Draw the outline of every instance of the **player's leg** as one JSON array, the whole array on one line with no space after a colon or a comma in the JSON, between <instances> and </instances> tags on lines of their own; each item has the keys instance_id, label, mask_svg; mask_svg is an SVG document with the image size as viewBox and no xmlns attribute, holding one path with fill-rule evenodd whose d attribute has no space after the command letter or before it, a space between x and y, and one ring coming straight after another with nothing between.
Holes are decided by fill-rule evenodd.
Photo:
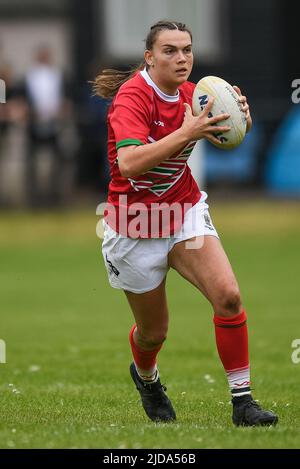
<instances>
[{"instance_id":1,"label":"player's leg","mask_svg":"<svg viewBox=\"0 0 300 469\"><path fill-rule=\"evenodd\" d=\"M214 320L217 346L220 357L227 374L232 392L240 394L250 394L248 345L246 315L243 309L237 282L228 259L219 240L215 237L205 236L202 248L188 249L185 242L176 243L169 255L169 264L173 268L202 292L211 303L214 310ZM232 370L238 370L233 375Z\"/></svg>"},{"instance_id":2,"label":"player's leg","mask_svg":"<svg viewBox=\"0 0 300 469\"><path fill-rule=\"evenodd\" d=\"M211 303L214 310L214 320L216 340L218 352L226 372L234 403L238 402L245 404L251 402L250 411L250 417L242 415L235 419L235 424L270 424L278 421L272 413L258 410L255 403L251 398L250 383L250 373L248 347L247 318L242 305L238 284L229 261L219 240L212 236L205 236L201 248L187 249L186 242L180 242L175 245L169 254L169 265L200 290Z\"/></svg>"},{"instance_id":3,"label":"player's leg","mask_svg":"<svg viewBox=\"0 0 300 469\"><path fill-rule=\"evenodd\" d=\"M161 420L165 421L174 420L176 416L171 404L165 393L160 381L156 363L157 355L166 337L168 328L168 311L165 287L165 280L168 269L167 257L168 251L168 239L142 239L124 238L113 231L108 225L104 223L104 238L102 246L102 251L109 278L110 284L115 288L120 288L125 292L136 322L130 332L130 343L134 360L130 367L131 375L141 396L144 408L148 416L153 420Z\"/></svg>"},{"instance_id":4,"label":"player's leg","mask_svg":"<svg viewBox=\"0 0 300 469\"><path fill-rule=\"evenodd\" d=\"M125 291L128 301L134 315L136 324L132 328L130 332L130 342L134 361L130 367L130 372L133 380L141 396L143 406L148 417L155 421L171 421L176 419L176 415L171 403L165 393L166 388L161 385L157 365L157 356L167 335L168 327L168 311L164 279L161 285L154 290L141 294Z\"/></svg>"},{"instance_id":5,"label":"player's leg","mask_svg":"<svg viewBox=\"0 0 300 469\"><path fill-rule=\"evenodd\" d=\"M229 261L219 239L213 236L206 236L197 244L196 239L176 243L169 254L169 266L174 269L203 293L211 303L214 309L215 314L222 316L227 317L240 313L242 309L240 294L238 285Z\"/></svg>"},{"instance_id":6,"label":"player's leg","mask_svg":"<svg viewBox=\"0 0 300 469\"><path fill-rule=\"evenodd\" d=\"M127 291L125 291L127 298L135 319L135 324L131 330L130 335L130 341L137 370L140 375L143 379L151 381L155 377L156 371L156 357L166 338L168 329L168 311L165 287L165 278L161 285L153 290L142 294L138 294Z\"/></svg>"}]
</instances>

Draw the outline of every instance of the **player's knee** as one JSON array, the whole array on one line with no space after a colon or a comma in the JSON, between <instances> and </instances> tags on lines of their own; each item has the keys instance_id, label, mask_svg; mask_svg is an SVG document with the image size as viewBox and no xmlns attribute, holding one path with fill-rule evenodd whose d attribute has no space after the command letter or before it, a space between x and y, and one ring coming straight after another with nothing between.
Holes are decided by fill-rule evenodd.
<instances>
[{"instance_id":1,"label":"player's knee","mask_svg":"<svg viewBox=\"0 0 300 469\"><path fill-rule=\"evenodd\" d=\"M145 332L139 333L138 341L138 345L143 349L154 349L158 347L163 344L167 337L167 330L160 330L162 331L149 332Z\"/></svg>"},{"instance_id":2,"label":"player's knee","mask_svg":"<svg viewBox=\"0 0 300 469\"><path fill-rule=\"evenodd\" d=\"M214 307L216 314L229 317L240 313L241 309L241 298L240 293L238 287L224 288L220 295L218 303Z\"/></svg>"}]
</instances>

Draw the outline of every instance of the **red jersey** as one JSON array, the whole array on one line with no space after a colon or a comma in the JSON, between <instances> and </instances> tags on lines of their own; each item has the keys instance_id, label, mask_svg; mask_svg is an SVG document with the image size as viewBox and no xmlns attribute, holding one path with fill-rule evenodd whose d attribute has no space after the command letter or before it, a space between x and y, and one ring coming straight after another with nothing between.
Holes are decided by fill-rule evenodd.
<instances>
[{"instance_id":1,"label":"red jersey","mask_svg":"<svg viewBox=\"0 0 300 469\"><path fill-rule=\"evenodd\" d=\"M183 102L192 105L192 96L196 84L186 82L180 86L176 96L169 96L163 93L152 80L147 71L143 70L122 85L113 101L108 114L108 151L111 179L109 186L108 202L105 219L114 230L123 235L131 237L160 237L177 232L180 228L183 220L184 212L199 201L201 194L188 166L187 161L194 147L196 142L191 142L178 152L144 174L131 178L122 177L118 165L117 152L119 148L130 145L142 145L151 144L170 134L181 127L184 117L185 108ZM168 226L162 225L162 211L173 204L179 205L182 209L179 220L172 211ZM132 236L128 229L130 224L143 225L138 236ZM159 214L160 219L159 228L151 228L151 218Z\"/></svg>"}]
</instances>

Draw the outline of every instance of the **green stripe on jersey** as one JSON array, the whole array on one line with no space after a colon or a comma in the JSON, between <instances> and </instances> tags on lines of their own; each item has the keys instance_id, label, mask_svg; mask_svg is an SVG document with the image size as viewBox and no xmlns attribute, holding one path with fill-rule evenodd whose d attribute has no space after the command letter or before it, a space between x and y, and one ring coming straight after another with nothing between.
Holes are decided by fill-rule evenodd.
<instances>
[{"instance_id":1,"label":"green stripe on jersey","mask_svg":"<svg viewBox=\"0 0 300 469\"><path fill-rule=\"evenodd\" d=\"M160 184L158 185L159 184L152 186L153 187L149 189L158 190L163 190L168 188L171 187L172 184Z\"/></svg>"},{"instance_id":2,"label":"green stripe on jersey","mask_svg":"<svg viewBox=\"0 0 300 469\"><path fill-rule=\"evenodd\" d=\"M190 155L192 152L194 148L195 147L188 149L187 149L183 151L180 155L183 155L181 156L186 155Z\"/></svg>"},{"instance_id":3,"label":"green stripe on jersey","mask_svg":"<svg viewBox=\"0 0 300 469\"><path fill-rule=\"evenodd\" d=\"M116 143L116 148L117 150L122 147L133 145L143 145L143 142L139 141L141 140L133 139L124 139L126 140L122 140Z\"/></svg>"},{"instance_id":4,"label":"green stripe on jersey","mask_svg":"<svg viewBox=\"0 0 300 469\"><path fill-rule=\"evenodd\" d=\"M166 174L173 174L177 172L177 171L182 168L168 168L156 167L148 171L151 172Z\"/></svg>"}]
</instances>

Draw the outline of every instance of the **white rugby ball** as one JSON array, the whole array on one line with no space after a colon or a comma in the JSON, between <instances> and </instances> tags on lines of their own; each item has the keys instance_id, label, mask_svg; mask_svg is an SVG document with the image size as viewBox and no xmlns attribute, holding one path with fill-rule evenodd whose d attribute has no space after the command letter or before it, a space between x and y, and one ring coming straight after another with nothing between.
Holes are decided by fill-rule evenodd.
<instances>
[{"instance_id":1,"label":"white rugby ball","mask_svg":"<svg viewBox=\"0 0 300 469\"><path fill-rule=\"evenodd\" d=\"M223 150L230 150L239 146L245 137L247 124L245 114L241 109L241 105L239 102L239 96L238 94L231 85L221 78L213 76L208 76L201 79L197 84L194 91L192 106L194 115L199 115L205 108L210 97L214 97L215 100L209 115L211 117L221 114L226 113L230 114L230 116L226 121L222 121L216 124L216 126L223 126L225 125L231 127L231 130L227 132L216 132L215 136L216 136L220 143L214 145Z\"/></svg>"}]
</instances>

